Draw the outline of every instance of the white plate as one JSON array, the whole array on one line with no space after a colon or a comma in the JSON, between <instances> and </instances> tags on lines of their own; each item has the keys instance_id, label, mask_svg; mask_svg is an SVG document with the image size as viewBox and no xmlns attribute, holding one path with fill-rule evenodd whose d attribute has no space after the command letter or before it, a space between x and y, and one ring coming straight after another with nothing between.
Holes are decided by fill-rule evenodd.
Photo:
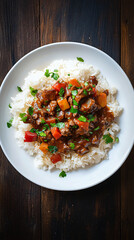
<instances>
[{"instance_id":1,"label":"white plate","mask_svg":"<svg viewBox=\"0 0 134 240\"><path fill-rule=\"evenodd\" d=\"M47 45L36 49L19 60L9 72L6 76L1 86L0 99L0 138L3 151L10 162L24 177L37 184L51 189L68 191L71 190L79 190L93 186L105 180L118 170L127 157L133 145L134 131L133 123L134 115L134 98L133 89L129 80L126 75L117 63L111 58L103 52L93 47L80 43L64 42L62 43L56 43ZM117 98L120 104L124 109L123 113L120 119L120 125L121 131L119 135L120 140L118 144L115 144L109 154L109 160L104 160L99 164L91 168L81 169L67 173L67 177L61 178L58 176L60 171L56 170L51 172L40 170L35 168L33 162L33 158L28 155L24 150L19 148L14 136L14 128L7 129L6 122L10 119L10 114L8 106L11 96L15 96L17 93L16 85L23 86L23 79L27 76L28 72L41 66L48 66L53 60L60 59L76 59L76 57L82 57L87 64L92 64L95 68L100 69L103 75L109 82L110 86L114 86L119 90Z\"/></svg>"}]
</instances>

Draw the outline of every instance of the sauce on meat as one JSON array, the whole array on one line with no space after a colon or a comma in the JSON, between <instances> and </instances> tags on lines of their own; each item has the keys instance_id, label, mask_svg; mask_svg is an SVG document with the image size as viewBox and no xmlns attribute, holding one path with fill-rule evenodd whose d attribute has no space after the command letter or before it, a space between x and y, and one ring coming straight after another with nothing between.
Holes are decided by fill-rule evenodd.
<instances>
[{"instance_id":1,"label":"sauce on meat","mask_svg":"<svg viewBox=\"0 0 134 240\"><path fill-rule=\"evenodd\" d=\"M101 138L103 135L104 130L108 128L114 120L114 116L106 104L106 99L108 94L108 90L104 90L103 94L96 90L96 86L98 82L95 76L91 76L85 83L81 83L76 80L71 80L74 85L63 81L61 82L57 82L51 89L47 90L47 89L38 91L36 95L36 99L32 102L31 107L33 108L33 112L31 115L28 111L26 114L27 118L25 123L30 123L32 126L31 132L37 133L36 142L42 143L46 142L45 149L47 145L51 153L55 154L55 152L60 153L64 153L68 151L74 151L79 154L82 155L89 152L89 146L98 146Z\"/></svg>"}]
</instances>

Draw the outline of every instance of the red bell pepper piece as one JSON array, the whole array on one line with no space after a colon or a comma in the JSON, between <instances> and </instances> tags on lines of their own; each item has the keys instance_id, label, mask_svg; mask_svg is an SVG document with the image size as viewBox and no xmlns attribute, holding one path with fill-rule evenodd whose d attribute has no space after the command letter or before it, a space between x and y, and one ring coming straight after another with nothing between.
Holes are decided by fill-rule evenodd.
<instances>
[{"instance_id":1,"label":"red bell pepper piece","mask_svg":"<svg viewBox=\"0 0 134 240\"><path fill-rule=\"evenodd\" d=\"M51 130L51 132L53 136L56 140L60 138L62 136L59 129L57 127L53 127Z\"/></svg>"},{"instance_id":2,"label":"red bell pepper piece","mask_svg":"<svg viewBox=\"0 0 134 240\"><path fill-rule=\"evenodd\" d=\"M65 91L66 85L65 83L61 83L57 82L51 87L53 88L57 91L61 91L60 90L62 87Z\"/></svg>"},{"instance_id":3,"label":"red bell pepper piece","mask_svg":"<svg viewBox=\"0 0 134 240\"><path fill-rule=\"evenodd\" d=\"M25 134L24 142L32 142L37 140L37 134L35 133L29 132L31 131L26 131Z\"/></svg>"},{"instance_id":4,"label":"red bell pepper piece","mask_svg":"<svg viewBox=\"0 0 134 240\"><path fill-rule=\"evenodd\" d=\"M61 155L59 154L54 154L51 156L51 160L53 164L54 164L62 160L61 157Z\"/></svg>"}]
</instances>

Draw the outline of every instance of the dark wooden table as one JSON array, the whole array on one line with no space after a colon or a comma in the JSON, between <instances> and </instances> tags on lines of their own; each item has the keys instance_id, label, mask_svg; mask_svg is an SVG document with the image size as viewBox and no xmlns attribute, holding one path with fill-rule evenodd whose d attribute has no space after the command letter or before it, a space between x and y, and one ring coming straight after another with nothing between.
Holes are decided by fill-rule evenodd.
<instances>
[{"instance_id":1,"label":"dark wooden table","mask_svg":"<svg viewBox=\"0 0 134 240\"><path fill-rule=\"evenodd\" d=\"M33 240L49 239L58 240L81 240L85 239L96 240L119 240L134 239L134 150L129 156L127 160L121 168L108 180L92 188L85 190L73 192L61 192L49 190L38 186L30 182L20 175L11 165L1 150L0 155L0 240ZM119 63L127 74L134 85L134 0L128 0L65 0L1 0L0 3L0 63L0 81L2 81L8 71L20 58L33 49L45 44L61 41L73 41L86 43L102 50L108 54Z\"/></svg>"}]
</instances>

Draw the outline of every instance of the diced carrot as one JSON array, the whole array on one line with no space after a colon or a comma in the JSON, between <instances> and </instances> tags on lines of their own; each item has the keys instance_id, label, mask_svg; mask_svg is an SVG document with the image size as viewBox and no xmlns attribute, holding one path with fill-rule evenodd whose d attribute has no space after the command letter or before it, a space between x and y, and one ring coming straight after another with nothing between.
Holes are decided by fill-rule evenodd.
<instances>
[{"instance_id":1,"label":"diced carrot","mask_svg":"<svg viewBox=\"0 0 134 240\"><path fill-rule=\"evenodd\" d=\"M46 154L48 150L48 144L46 143L41 143L40 147L38 148L45 154Z\"/></svg>"},{"instance_id":2,"label":"diced carrot","mask_svg":"<svg viewBox=\"0 0 134 240\"><path fill-rule=\"evenodd\" d=\"M89 130L89 122L84 122L80 121L77 119L75 119L75 123L81 128L82 128L87 131Z\"/></svg>"},{"instance_id":3,"label":"diced carrot","mask_svg":"<svg viewBox=\"0 0 134 240\"><path fill-rule=\"evenodd\" d=\"M69 104L67 100L68 99L62 99L64 100L59 99L58 101L57 99L58 104L62 111L66 111L65 110L70 108Z\"/></svg>"},{"instance_id":4,"label":"diced carrot","mask_svg":"<svg viewBox=\"0 0 134 240\"><path fill-rule=\"evenodd\" d=\"M56 123L56 119L53 117L51 117L45 120L47 124L54 123Z\"/></svg>"},{"instance_id":5,"label":"diced carrot","mask_svg":"<svg viewBox=\"0 0 134 240\"><path fill-rule=\"evenodd\" d=\"M59 154L54 154L51 156L51 160L53 164L57 163L57 162L62 160L61 157L61 155Z\"/></svg>"},{"instance_id":6,"label":"diced carrot","mask_svg":"<svg viewBox=\"0 0 134 240\"><path fill-rule=\"evenodd\" d=\"M102 107L105 107L107 103L107 95L104 93L100 93L97 97L98 104Z\"/></svg>"},{"instance_id":7,"label":"diced carrot","mask_svg":"<svg viewBox=\"0 0 134 240\"><path fill-rule=\"evenodd\" d=\"M78 81L77 79L73 79L69 81L69 84L71 84L77 87L81 87L81 85Z\"/></svg>"},{"instance_id":8,"label":"diced carrot","mask_svg":"<svg viewBox=\"0 0 134 240\"><path fill-rule=\"evenodd\" d=\"M51 130L51 132L53 136L56 140L60 138L62 136L59 129L57 127L53 127Z\"/></svg>"},{"instance_id":9,"label":"diced carrot","mask_svg":"<svg viewBox=\"0 0 134 240\"><path fill-rule=\"evenodd\" d=\"M61 91L60 90L62 87L65 91L66 85L65 83L61 83L57 82L51 87L53 88L57 91Z\"/></svg>"}]
</instances>

